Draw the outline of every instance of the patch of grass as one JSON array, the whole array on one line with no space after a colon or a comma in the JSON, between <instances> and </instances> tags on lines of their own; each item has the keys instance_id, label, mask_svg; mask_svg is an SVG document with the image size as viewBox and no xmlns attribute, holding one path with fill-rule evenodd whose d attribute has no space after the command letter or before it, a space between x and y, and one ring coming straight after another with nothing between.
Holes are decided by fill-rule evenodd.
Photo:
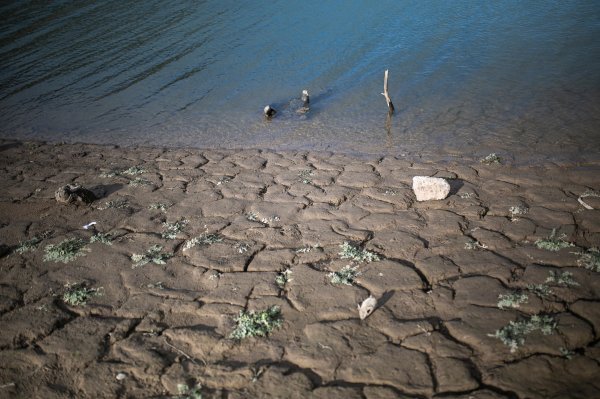
<instances>
[{"instance_id":1,"label":"patch of grass","mask_svg":"<svg viewBox=\"0 0 600 399\"><path fill-rule=\"evenodd\" d=\"M112 178L117 176L121 173L117 170L109 170L111 171L102 172L100 175L101 178Z\"/></svg>"},{"instance_id":2,"label":"patch of grass","mask_svg":"<svg viewBox=\"0 0 600 399\"><path fill-rule=\"evenodd\" d=\"M173 205L171 204L156 202L158 203L153 203L149 205L148 209L153 210L158 210L162 212L167 212L165 211Z\"/></svg>"},{"instance_id":3,"label":"patch of grass","mask_svg":"<svg viewBox=\"0 0 600 399\"><path fill-rule=\"evenodd\" d=\"M210 245L218 242L222 242L222 237L217 234L203 234L203 235L187 240L183 248L184 251L188 250L198 245Z\"/></svg>"},{"instance_id":4,"label":"patch of grass","mask_svg":"<svg viewBox=\"0 0 600 399\"><path fill-rule=\"evenodd\" d=\"M361 274L358 270L358 266L351 267L350 265L347 265L338 271L335 271L328 274L328 278L329 277L332 284L339 284L352 285L356 278Z\"/></svg>"},{"instance_id":5,"label":"patch of grass","mask_svg":"<svg viewBox=\"0 0 600 399\"><path fill-rule=\"evenodd\" d=\"M473 193L468 192L464 193L459 193L458 196L463 199L469 199L475 196L475 194Z\"/></svg>"},{"instance_id":6,"label":"patch of grass","mask_svg":"<svg viewBox=\"0 0 600 399\"><path fill-rule=\"evenodd\" d=\"M528 295L524 293L518 293L500 294L498 298L499 300L497 304L498 308L502 309L509 308L519 308L521 303L526 303L528 300Z\"/></svg>"},{"instance_id":7,"label":"patch of grass","mask_svg":"<svg viewBox=\"0 0 600 399\"><path fill-rule=\"evenodd\" d=\"M232 178L228 176L223 176L217 181L216 185L220 185L228 183L232 181Z\"/></svg>"},{"instance_id":8,"label":"patch of grass","mask_svg":"<svg viewBox=\"0 0 600 399\"><path fill-rule=\"evenodd\" d=\"M487 165L496 164L500 164L502 163L502 159L495 153L491 153L479 161L482 163Z\"/></svg>"},{"instance_id":9,"label":"patch of grass","mask_svg":"<svg viewBox=\"0 0 600 399\"><path fill-rule=\"evenodd\" d=\"M49 244L45 249L44 261L62 262L67 263L79 256L83 256L85 250L86 242L79 238L72 238L70 239L66 239L58 244Z\"/></svg>"},{"instance_id":10,"label":"patch of grass","mask_svg":"<svg viewBox=\"0 0 600 399\"><path fill-rule=\"evenodd\" d=\"M113 200L106 202L103 206L99 208L100 210L113 209L123 209L128 207L129 205L128 201L124 199L119 199L121 200Z\"/></svg>"},{"instance_id":11,"label":"patch of grass","mask_svg":"<svg viewBox=\"0 0 600 399\"><path fill-rule=\"evenodd\" d=\"M339 246L342 248L339 254L342 259L351 259L357 262L367 262L367 263L380 260L380 257L376 254L371 252L354 246L347 242L345 242Z\"/></svg>"},{"instance_id":12,"label":"patch of grass","mask_svg":"<svg viewBox=\"0 0 600 399\"><path fill-rule=\"evenodd\" d=\"M271 223L280 221L280 217L278 216L272 216L268 218L265 217L260 220L260 222L266 225L270 225Z\"/></svg>"},{"instance_id":13,"label":"patch of grass","mask_svg":"<svg viewBox=\"0 0 600 399\"><path fill-rule=\"evenodd\" d=\"M288 282L292 281L291 274L292 276L292 272L289 268L277 274L275 281L279 288L283 289L286 285Z\"/></svg>"},{"instance_id":14,"label":"patch of grass","mask_svg":"<svg viewBox=\"0 0 600 399\"><path fill-rule=\"evenodd\" d=\"M515 352L519 347L524 345L525 341L525 336L535 331L539 330L545 335L550 335L555 331L557 324L556 320L552 316L546 315L534 315L529 318L519 321L510 321L508 325L498 330L493 334L488 334L488 336L494 337L500 339L505 345L509 347L511 352Z\"/></svg>"},{"instance_id":15,"label":"patch of grass","mask_svg":"<svg viewBox=\"0 0 600 399\"><path fill-rule=\"evenodd\" d=\"M579 255L581 257L577 260L577 264L595 272L600 272L600 249L596 248L589 248L588 250L576 252L575 254Z\"/></svg>"},{"instance_id":16,"label":"patch of grass","mask_svg":"<svg viewBox=\"0 0 600 399\"><path fill-rule=\"evenodd\" d=\"M176 239L178 234L188 225L188 221L184 219L173 223L168 223L166 222L162 224L166 229L162 232L161 237L165 239Z\"/></svg>"},{"instance_id":17,"label":"patch of grass","mask_svg":"<svg viewBox=\"0 0 600 399\"><path fill-rule=\"evenodd\" d=\"M98 233L93 235L90 239L90 243L99 242L108 245L112 245L112 240L113 242L114 238L110 233Z\"/></svg>"},{"instance_id":18,"label":"patch of grass","mask_svg":"<svg viewBox=\"0 0 600 399\"><path fill-rule=\"evenodd\" d=\"M554 293L552 291L546 284L528 284L527 289L539 297L545 299L543 298L547 298Z\"/></svg>"},{"instance_id":19,"label":"patch of grass","mask_svg":"<svg viewBox=\"0 0 600 399\"><path fill-rule=\"evenodd\" d=\"M177 399L202 399L201 388L201 384L196 384L195 386L191 387L186 384L178 384L177 386L178 394Z\"/></svg>"},{"instance_id":20,"label":"patch of grass","mask_svg":"<svg viewBox=\"0 0 600 399\"><path fill-rule=\"evenodd\" d=\"M140 186L144 186L153 184L148 180L143 178L142 178L138 177L134 179L129 181L129 185L134 186L132 187Z\"/></svg>"},{"instance_id":21,"label":"patch of grass","mask_svg":"<svg viewBox=\"0 0 600 399\"><path fill-rule=\"evenodd\" d=\"M557 237L556 234L556 229L553 229L549 237L535 241L535 245L540 249L543 249L551 251L558 251L564 248L573 247L575 245L571 243L564 240L566 237L565 233Z\"/></svg>"},{"instance_id":22,"label":"patch of grass","mask_svg":"<svg viewBox=\"0 0 600 399\"><path fill-rule=\"evenodd\" d=\"M66 291L63 295L63 302L64 302L72 306L81 306L85 305L89 299L93 297L102 295L102 287L98 288L89 288L83 283L79 283L77 284L69 284L65 285Z\"/></svg>"},{"instance_id":23,"label":"patch of grass","mask_svg":"<svg viewBox=\"0 0 600 399\"><path fill-rule=\"evenodd\" d=\"M35 250L40 243L45 239L51 236L52 231L47 231L35 236L28 240L19 243L15 250L18 254L22 254L31 251Z\"/></svg>"},{"instance_id":24,"label":"patch of grass","mask_svg":"<svg viewBox=\"0 0 600 399\"><path fill-rule=\"evenodd\" d=\"M395 196L399 194L397 190L392 189L388 188L388 189L383 190L383 194L386 195L391 196Z\"/></svg>"},{"instance_id":25,"label":"patch of grass","mask_svg":"<svg viewBox=\"0 0 600 399\"><path fill-rule=\"evenodd\" d=\"M168 259L172 257L172 254L162 252L162 246L158 245L154 245L143 254L132 254L131 259L134 263L133 268L139 267L151 262L152 263L160 265L165 264Z\"/></svg>"},{"instance_id":26,"label":"patch of grass","mask_svg":"<svg viewBox=\"0 0 600 399\"><path fill-rule=\"evenodd\" d=\"M553 271L550 271L550 276L546 278L546 283L551 283L556 285L565 287L578 286L579 284L573 278L573 274L569 272L563 272L561 273Z\"/></svg>"},{"instance_id":27,"label":"patch of grass","mask_svg":"<svg viewBox=\"0 0 600 399\"><path fill-rule=\"evenodd\" d=\"M146 171L143 167L139 166L133 166L121 172L121 174L130 175L130 176L134 176L146 173Z\"/></svg>"},{"instance_id":28,"label":"patch of grass","mask_svg":"<svg viewBox=\"0 0 600 399\"><path fill-rule=\"evenodd\" d=\"M255 336L264 337L271 333L273 329L281 327L282 323L281 311L278 306L272 306L269 308L259 312L252 311L248 312L241 311L238 317L235 317L236 327L230 335L230 338L238 340Z\"/></svg>"}]
</instances>

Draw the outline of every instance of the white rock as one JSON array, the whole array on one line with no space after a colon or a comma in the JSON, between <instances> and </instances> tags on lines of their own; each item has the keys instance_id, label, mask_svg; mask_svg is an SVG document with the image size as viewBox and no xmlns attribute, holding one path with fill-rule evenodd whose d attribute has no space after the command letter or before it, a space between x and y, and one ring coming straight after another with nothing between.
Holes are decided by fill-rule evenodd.
<instances>
[{"instance_id":1,"label":"white rock","mask_svg":"<svg viewBox=\"0 0 600 399\"><path fill-rule=\"evenodd\" d=\"M364 319L370 315L375 309L377 305L377 300L372 296L370 296L362 302L358 307L359 312L359 316L361 320Z\"/></svg>"},{"instance_id":2,"label":"white rock","mask_svg":"<svg viewBox=\"0 0 600 399\"><path fill-rule=\"evenodd\" d=\"M125 373L121 372L120 372L116 375L116 379L120 381L124 380L127 376Z\"/></svg>"},{"instance_id":3,"label":"white rock","mask_svg":"<svg viewBox=\"0 0 600 399\"><path fill-rule=\"evenodd\" d=\"M446 180L442 178L422 176L415 176L413 179L413 190L416 196L417 201L438 200L446 199L450 191L450 185Z\"/></svg>"}]
</instances>

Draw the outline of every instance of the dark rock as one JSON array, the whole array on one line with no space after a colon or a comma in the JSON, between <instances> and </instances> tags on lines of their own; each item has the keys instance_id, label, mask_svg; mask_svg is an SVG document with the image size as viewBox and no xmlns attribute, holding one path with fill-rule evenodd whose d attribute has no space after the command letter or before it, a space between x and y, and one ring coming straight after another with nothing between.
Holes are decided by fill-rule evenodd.
<instances>
[{"instance_id":1,"label":"dark rock","mask_svg":"<svg viewBox=\"0 0 600 399\"><path fill-rule=\"evenodd\" d=\"M71 184L60 187L55 193L55 197L56 201L60 203L67 204L77 202L90 203L97 199L94 193L78 185L69 185Z\"/></svg>"}]
</instances>

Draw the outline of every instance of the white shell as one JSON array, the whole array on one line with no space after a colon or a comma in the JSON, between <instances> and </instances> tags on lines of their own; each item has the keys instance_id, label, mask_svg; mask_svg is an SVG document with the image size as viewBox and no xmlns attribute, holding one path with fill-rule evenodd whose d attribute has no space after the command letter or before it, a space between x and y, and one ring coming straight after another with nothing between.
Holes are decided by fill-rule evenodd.
<instances>
[{"instance_id":1,"label":"white shell","mask_svg":"<svg viewBox=\"0 0 600 399\"><path fill-rule=\"evenodd\" d=\"M375 309L377 305L377 300L372 296L370 296L366 299L358 306L359 314L360 319L362 320L369 316Z\"/></svg>"}]
</instances>

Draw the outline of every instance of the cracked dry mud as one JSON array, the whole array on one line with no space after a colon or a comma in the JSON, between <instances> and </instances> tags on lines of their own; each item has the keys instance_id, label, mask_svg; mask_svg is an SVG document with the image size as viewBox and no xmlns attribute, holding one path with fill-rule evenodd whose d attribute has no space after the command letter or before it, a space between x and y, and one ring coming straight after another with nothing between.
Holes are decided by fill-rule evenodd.
<instances>
[{"instance_id":1,"label":"cracked dry mud","mask_svg":"<svg viewBox=\"0 0 600 399\"><path fill-rule=\"evenodd\" d=\"M591 398L600 396L600 273L578 266L578 251L600 246L600 211L584 209L576 200L583 191L600 189L600 164L544 166L484 165L475 160L437 161L386 157L360 159L342 155L305 152L133 149L100 146L2 142L0 148L0 241L4 246L0 266L0 397L93 398L176 397L179 384L201 385L202 398L521 398ZM248 338L239 342L229 338L240 310L261 310L273 305L280 306L284 324L265 338ZM534 330L514 352L493 334L510 323L538 314L551 315L557 324L551 335ZM90 242L85 253L68 263L44 262L44 247L75 237L88 241L95 231L81 228L94 220L96 232L112 234L112 245ZM446 200L416 203L410 186L413 175L447 177L453 188ZM53 191L64 184L80 184L101 197L90 206L56 204ZM62 302L66 284L82 283L101 290L84 305L74 306ZM340 257L340 245L347 241L379 255L382 260L360 264ZM162 264L149 263L133 268L132 254L143 254L155 244L173 255ZM361 272L353 286L331 284L327 275L351 264ZM554 252L536 248L535 241L550 236L552 230L576 246ZM499 295L527 292L528 300L517 308L498 308ZM359 320L357 305L371 294L379 300L379 307L366 320ZM546 284L550 272L571 274L577 285ZM172 239L162 238L166 223L188 222ZM20 244L38 235L44 239L28 251L16 251ZM184 249L189 239L210 235L217 239ZM538 296L527 287L545 283L552 293ZM281 289L275 278L289 268L291 279ZM528 212L519 216L510 212L517 205ZM600 202L591 196L588 203L598 209Z\"/></svg>"}]
</instances>

